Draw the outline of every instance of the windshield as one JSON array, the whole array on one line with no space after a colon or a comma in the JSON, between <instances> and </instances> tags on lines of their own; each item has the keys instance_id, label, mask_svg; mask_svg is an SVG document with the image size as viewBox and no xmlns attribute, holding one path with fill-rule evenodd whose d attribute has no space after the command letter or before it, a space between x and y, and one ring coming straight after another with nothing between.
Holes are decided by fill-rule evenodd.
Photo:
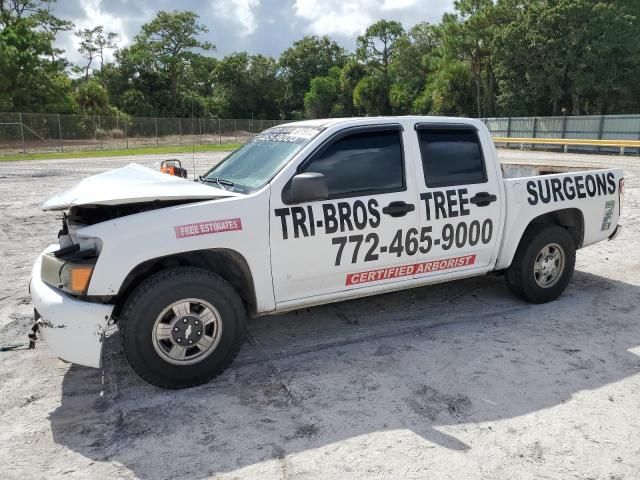
<instances>
[{"instance_id":1,"label":"windshield","mask_svg":"<svg viewBox=\"0 0 640 480\"><path fill-rule=\"evenodd\" d=\"M274 127L258 134L249 142L229 155L220 163L201 178L202 181L218 187L243 193L249 193L262 187L297 153L319 133L321 129L306 127Z\"/></svg>"}]
</instances>

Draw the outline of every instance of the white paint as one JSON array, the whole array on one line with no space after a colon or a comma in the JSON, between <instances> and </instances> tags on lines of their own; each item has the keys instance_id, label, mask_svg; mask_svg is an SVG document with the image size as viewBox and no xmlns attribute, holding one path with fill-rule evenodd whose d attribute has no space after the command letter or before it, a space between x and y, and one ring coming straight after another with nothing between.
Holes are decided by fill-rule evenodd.
<instances>
[{"instance_id":1,"label":"white paint","mask_svg":"<svg viewBox=\"0 0 640 480\"><path fill-rule=\"evenodd\" d=\"M45 203L44 209L62 209L73 205L97 203L110 205L147 200L178 198L201 198L205 201L154 210L118 218L76 230L77 238L100 238L102 246L88 289L89 296L111 296L117 294L125 278L135 267L148 260L189 251L215 249L230 250L245 259L253 280L258 314L266 314L484 274L492 270L508 267L525 229L531 220L540 215L561 208L577 208L583 213L585 224L585 245L606 239L619 222L616 208L608 231L600 231L603 206L607 200L618 200L618 193L554 203L530 205L521 195L528 178L504 179L489 132L484 124L478 120L442 117L373 117L324 120L325 129L302 149L260 190L248 195L240 195L164 174L136 165L132 165L89 178ZM398 192L304 203L297 206L317 212L328 203L376 200L380 211L393 200L415 204L415 210L403 217L395 218L382 214L380 226L332 234L320 228L315 235L284 239L280 218L275 215L275 209L292 207L282 202L282 191L309 155L331 136L349 127L387 124L402 125L406 189ZM364 262L365 243L355 263L351 261L352 247L344 250L342 264L334 265L337 249L331 237L376 233L382 246L389 246L396 232L431 225L434 239L440 238L446 223L456 224L464 218L428 219L420 193L445 189L426 187L415 125L428 122L472 125L477 129L484 156L487 181L482 183L450 187L446 189L466 189L469 198L479 192L488 192L498 197L490 206L471 208L464 223L490 219L494 225L490 241L472 246L468 243L448 249L435 248L409 256L382 255ZM45 319L59 317L78 330L72 338L83 336L90 339L100 324L97 317L110 306L81 302L64 296L49 288L43 289L39 282L39 267L36 263L32 285L36 287L37 307ZM354 284L344 281L350 274L455 258L474 255L475 261L460 267L425 271ZM239 219L243 229L176 239L174 227L225 219ZM63 342L63 333L54 332L56 353L68 360L95 365L94 356L87 360L87 352L79 354L76 341ZM622 176L621 169L599 170L612 173L617 183ZM82 314L89 320L83 323L68 323ZM574 174L554 174L544 178L563 178ZM312 122L293 123L301 128Z\"/></svg>"},{"instance_id":2,"label":"white paint","mask_svg":"<svg viewBox=\"0 0 640 480\"><path fill-rule=\"evenodd\" d=\"M193 199L208 199L238 196L239 194L163 173L135 164L131 164L124 167L86 178L70 189L49 199L43 206L43 210L55 210L66 209L75 205L112 205L158 200Z\"/></svg>"},{"instance_id":3,"label":"white paint","mask_svg":"<svg viewBox=\"0 0 640 480\"><path fill-rule=\"evenodd\" d=\"M57 249L58 245L51 245L38 258L33 267L30 285L30 293L33 305L42 317L43 321L39 329L39 333L52 353L67 361L90 367L100 368L103 336L110 315L113 309L113 305L86 302L75 299L45 284L40 278L41 258L44 253Z\"/></svg>"}]
</instances>

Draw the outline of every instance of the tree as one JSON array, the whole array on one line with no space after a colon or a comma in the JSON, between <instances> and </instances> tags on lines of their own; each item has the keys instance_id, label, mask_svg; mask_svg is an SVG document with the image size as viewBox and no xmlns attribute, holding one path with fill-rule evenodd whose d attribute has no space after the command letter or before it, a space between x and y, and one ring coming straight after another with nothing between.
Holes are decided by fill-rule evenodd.
<instances>
[{"instance_id":1,"label":"tree","mask_svg":"<svg viewBox=\"0 0 640 480\"><path fill-rule=\"evenodd\" d=\"M0 27L10 27L23 20L28 20L33 28L42 33L48 35L52 43L59 32L71 30L75 25L70 21L61 19L51 13L51 9L57 0L0 0ZM49 56L52 63L57 61L66 66L66 62L62 58L63 50L55 47L52 45L49 51Z\"/></svg>"},{"instance_id":2,"label":"tree","mask_svg":"<svg viewBox=\"0 0 640 480\"><path fill-rule=\"evenodd\" d=\"M169 83L165 76L153 70L150 59L145 55L138 55L136 50L128 47L114 51L115 62L104 65L102 70L97 77L107 90L111 102L123 111L131 115L140 116L157 115L168 110Z\"/></svg>"},{"instance_id":3,"label":"tree","mask_svg":"<svg viewBox=\"0 0 640 480\"><path fill-rule=\"evenodd\" d=\"M40 111L68 112L74 107L71 95L71 83L64 71L66 62L56 56L61 52L53 47L55 33L71 24L52 16L48 9L53 2L11 0L13 1L0 0L0 67L0 110Z\"/></svg>"},{"instance_id":4,"label":"tree","mask_svg":"<svg viewBox=\"0 0 640 480\"><path fill-rule=\"evenodd\" d=\"M400 22L380 20L367 28L364 34L357 39L357 57L369 67L380 72L383 76L387 76L392 57L397 40L404 34L404 30Z\"/></svg>"},{"instance_id":5,"label":"tree","mask_svg":"<svg viewBox=\"0 0 640 480\"><path fill-rule=\"evenodd\" d=\"M109 105L108 93L104 87L97 81L93 79L90 79L79 84L74 93L76 104L78 105L80 113L87 114L97 114L106 113Z\"/></svg>"},{"instance_id":6,"label":"tree","mask_svg":"<svg viewBox=\"0 0 640 480\"><path fill-rule=\"evenodd\" d=\"M341 104L340 100L341 96L341 69L338 67L332 67L329 71L327 76L317 77L311 80L310 89L305 95L304 100L307 116L314 118L325 118L334 115L338 115L342 113L346 110L345 106Z\"/></svg>"},{"instance_id":7,"label":"tree","mask_svg":"<svg viewBox=\"0 0 640 480\"><path fill-rule=\"evenodd\" d=\"M476 115L479 117L486 113L494 116L496 108L496 82L492 56L495 31L499 23L495 5L492 0L455 0L454 5L456 13L448 13L443 16L442 23L443 56L451 60L461 60L467 63L474 78L476 103Z\"/></svg>"},{"instance_id":8,"label":"tree","mask_svg":"<svg viewBox=\"0 0 640 480\"><path fill-rule=\"evenodd\" d=\"M354 105L365 112L370 115L387 115L390 109L389 98L389 85L385 78L379 72L367 75L360 80L356 86L353 93L353 99Z\"/></svg>"},{"instance_id":9,"label":"tree","mask_svg":"<svg viewBox=\"0 0 640 480\"><path fill-rule=\"evenodd\" d=\"M210 77L219 62L216 58L192 53L190 53L186 62L181 85L182 85L179 101L179 111L186 112L190 112L194 115L200 115L205 116L212 111L212 101L214 94L214 85Z\"/></svg>"},{"instance_id":10,"label":"tree","mask_svg":"<svg viewBox=\"0 0 640 480\"><path fill-rule=\"evenodd\" d=\"M169 104L172 115L176 115L177 100L180 95L180 83L183 79L186 64L194 49L211 50L215 48L212 43L200 41L197 37L208 30L204 25L196 23L199 17L196 13L189 11L178 11L170 12L160 11L152 21L142 26L141 31L135 38L136 43L130 48L134 60L153 70L159 75L167 75L170 85L170 95Z\"/></svg>"},{"instance_id":11,"label":"tree","mask_svg":"<svg viewBox=\"0 0 640 480\"><path fill-rule=\"evenodd\" d=\"M110 112L116 107L130 115L255 117L261 119L355 115L425 113L487 116L502 115L547 115L566 111L576 114L637 112L640 105L640 2L636 0L455 0L453 9L438 24L419 23L406 32L399 22L382 20L372 24L357 40L354 53L349 53L328 37L308 36L297 41L278 58L239 52L218 60L207 53L215 47L200 37L207 31L193 11L161 12L141 29L131 45L117 50L115 34L100 26L77 31L79 50L87 61L73 69L82 79L69 75L69 63L54 43L57 33L73 28L72 23L51 14L55 0L0 0L0 110ZM113 62L106 60L109 49L114 49Z\"/></svg>"},{"instance_id":12,"label":"tree","mask_svg":"<svg viewBox=\"0 0 640 480\"><path fill-rule=\"evenodd\" d=\"M496 46L500 84L500 102L505 111L514 113L557 114L564 109L576 115L583 113L604 113L623 100L635 87L634 73L638 73L638 53L640 49L637 21L626 9L615 3L589 0L550 0L531 3L521 10L517 18L501 31Z\"/></svg>"},{"instance_id":13,"label":"tree","mask_svg":"<svg viewBox=\"0 0 640 480\"><path fill-rule=\"evenodd\" d=\"M367 28L363 35L358 37L357 42L358 47L356 53L357 57L367 68L367 76L362 79L354 91L354 103L363 108L369 113L387 115L392 112L390 96L391 81L389 71L390 66L397 42L405 32L400 22L380 20Z\"/></svg>"},{"instance_id":14,"label":"tree","mask_svg":"<svg viewBox=\"0 0 640 480\"><path fill-rule=\"evenodd\" d=\"M436 28L432 25L425 22L416 25L407 33L398 39L389 69L393 82L390 93L390 102L395 113L410 113L414 111L413 106L415 100L424 87L427 77L433 69L434 53L440 46L440 42Z\"/></svg>"},{"instance_id":15,"label":"tree","mask_svg":"<svg viewBox=\"0 0 640 480\"><path fill-rule=\"evenodd\" d=\"M278 117L279 82L277 78L277 63L273 58L260 55L251 56L244 52L228 55L218 62L211 75L214 95L212 109L217 115L229 118L236 117L268 119Z\"/></svg>"},{"instance_id":16,"label":"tree","mask_svg":"<svg viewBox=\"0 0 640 480\"><path fill-rule=\"evenodd\" d=\"M130 88L123 92L120 99L119 106L122 111L128 114L139 116L148 115L153 109L143 93L139 90L135 88Z\"/></svg>"},{"instance_id":17,"label":"tree","mask_svg":"<svg viewBox=\"0 0 640 480\"><path fill-rule=\"evenodd\" d=\"M345 109L345 114L357 115L362 114L364 110L360 107L354 104L354 93L356 88L359 83L366 75L366 70L364 65L357 61L356 57L351 57L347 62L342 69L340 78L341 82L342 103Z\"/></svg>"},{"instance_id":18,"label":"tree","mask_svg":"<svg viewBox=\"0 0 640 480\"><path fill-rule=\"evenodd\" d=\"M463 61L451 61L447 60L437 66L420 95L415 99L412 107L414 112L424 114L467 116L474 110L473 79L471 71Z\"/></svg>"},{"instance_id":19,"label":"tree","mask_svg":"<svg viewBox=\"0 0 640 480\"><path fill-rule=\"evenodd\" d=\"M304 108L304 97L310 86L311 80L316 77L321 77L326 75L333 66L341 67L345 64L347 57L345 50L326 36L321 37L313 36L307 36L295 42L293 46L284 51L281 55L278 63L280 70L279 75L282 81L282 87L281 110L284 117L289 118L302 115Z\"/></svg>"},{"instance_id":20,"label":"tree","mask_svg":"<svg viewBox=\"0 0 640 480\"><path fill-rule=\"evenodd\" d=\"M9 27L27 19L31 22L33 27L37 27L55 37L59 31L69 30L73 28L73 23L69 21L60 19L51 13L51 9L57 0L0 0L0 26L4 28Z\"/></svg>"},{"instance_id":21,"label":"tree","mask_svg":"<svg viewBox=\"0 0 640 480\"><path fill-rule=\"evenodd\" d=\"M100 63L100 71L102 71L104 63L104 56L105 50L116 48L116 40L118 36L115 32L105 32L103 25L99 25L91 29L88 28L76 31L75 34L80 40L79 51L86 59L87 63L85 67L85 79L88 78L92 63L95 59L99 59Z\"/></svg>"}]
</instances>

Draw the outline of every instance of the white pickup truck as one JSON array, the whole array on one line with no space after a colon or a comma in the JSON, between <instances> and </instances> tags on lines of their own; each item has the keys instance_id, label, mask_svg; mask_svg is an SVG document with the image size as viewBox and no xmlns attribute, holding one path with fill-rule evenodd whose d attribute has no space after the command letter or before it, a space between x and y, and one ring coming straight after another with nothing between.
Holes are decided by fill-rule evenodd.
<instances>
[{"instance_id":1,"label":"white pickup truck","mask_svg":"<svg viewBox=\"0 0 640 480\"><path fill-rule=\"evenodd\" d=\"M576 250L618 234L624 176L620 169L551 173L528 167L501 167L489 132L482 122L473 119L428 117L391 117L317 120L286 124L264 131L230 155L195 182L132 165L91 177L46 202L43 209L65 211L57 243L46 249L36 261L29 286L37 320L32 337L41 336L56 355L68 361L99 368L105 328L113 321L118 325L126 358L135 371L146 381L165 388L184 388L207 382L228 367L244 342L245 318L501 271L511 292L528 302L539 303L555 300L567 286L574 269Z\"/></svg>"}]
</instances>

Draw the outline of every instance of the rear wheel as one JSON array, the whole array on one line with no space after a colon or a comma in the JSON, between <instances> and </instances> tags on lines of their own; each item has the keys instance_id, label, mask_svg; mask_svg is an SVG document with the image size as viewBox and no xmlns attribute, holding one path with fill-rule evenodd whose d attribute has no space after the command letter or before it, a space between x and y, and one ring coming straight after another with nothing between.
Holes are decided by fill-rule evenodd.
<instances>
[{"instance_id":1,"label":"rear wheel","mask_svg":"<svg viewBox=\"0 0 640 480\"><path fill-rule=\"evenodd\" d=\"M566 229L555 225L535 225L528 229L521 241L512 263L506 273L506 281L511 293L531 303L546 303L559 297L566 288L573 274L575 264L576 246L573 238Z\"/></svg>"},{"instance_id":2,"label":"rear wheel","mask_svg":"<svg viewBox=\"0 0 640 480\"><path fill-rule=\"evenodd\" d=\"M133 292L125 304L119 324L124 353L129 363L136 373L147 382L160 387L173 389L192 387L206 382L218 375L228 367L238 353L244 336L245 322L245 310L239 295L226 281L214 273L206 270L194 268L175 268L152 275Z\"/></svg>"}]
</instances>

